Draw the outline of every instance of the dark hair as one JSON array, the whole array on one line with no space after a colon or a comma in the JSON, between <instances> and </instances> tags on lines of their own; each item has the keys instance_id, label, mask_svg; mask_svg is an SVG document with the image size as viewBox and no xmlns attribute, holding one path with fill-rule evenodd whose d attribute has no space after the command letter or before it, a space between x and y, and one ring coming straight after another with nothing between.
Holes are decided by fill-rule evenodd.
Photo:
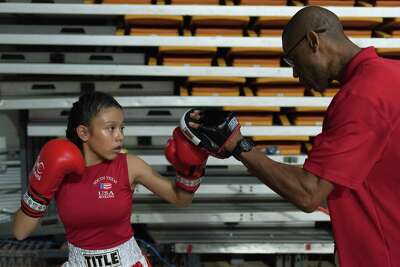
<instances>
[{"instance_id":1,"label":"dark hair","mask_svg":"<svg viewBox=\"0 0 400 267\"><path fill-rule=\"evenodd\" d=\"M73 103L73 105L69 113L66 135L67 138L76 145L82 150L82 141L77 134L76 129L79 125L89 126L91 121L101 110L105 108L114 107L118 108L122 110L121 105L109 94L102 92L93 91L95 92L86 93L80 96L78 101Z\"/></svg>"}]
</instances>

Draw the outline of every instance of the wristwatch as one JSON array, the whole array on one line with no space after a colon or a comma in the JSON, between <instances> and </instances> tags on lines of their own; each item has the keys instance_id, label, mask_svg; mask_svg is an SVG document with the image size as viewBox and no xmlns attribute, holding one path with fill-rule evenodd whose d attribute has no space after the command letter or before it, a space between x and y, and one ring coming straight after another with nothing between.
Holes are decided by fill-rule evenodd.
<instances>
[{"instance_id":1,"label":"wristwatch","mask_svg":"<svg viewBox=\"0 0 400 267\"><path fill-rule=\"evenodd\" d=\"M232 154L235 158L239 160L239 157L242 152L247 152L251 151L251 150L254 146L254 144L250 141L246 139L241 139L236 145L232 152Z\"/></svg>"}]
</instances>

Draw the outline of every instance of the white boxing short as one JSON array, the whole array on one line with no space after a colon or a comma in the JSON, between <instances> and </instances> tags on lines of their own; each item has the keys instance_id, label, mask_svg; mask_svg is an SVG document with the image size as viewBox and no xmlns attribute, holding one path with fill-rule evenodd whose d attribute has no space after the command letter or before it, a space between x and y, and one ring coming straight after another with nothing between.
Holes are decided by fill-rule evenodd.
<instances>
[{"instance_id":1,"label":"white boxing short","mask_svg":"<svg viewBox=\"0 0 400 267\"><path fill-rule=\"evenodd\" d=\"M122 244L109 249L95 250L82 249L73 245L70 243L68 243L69 252L68 261L63 264L62 267L151 267L146 258L143 254L136 242L135 238L133 237Z\"/></svg>"}]
</instances>

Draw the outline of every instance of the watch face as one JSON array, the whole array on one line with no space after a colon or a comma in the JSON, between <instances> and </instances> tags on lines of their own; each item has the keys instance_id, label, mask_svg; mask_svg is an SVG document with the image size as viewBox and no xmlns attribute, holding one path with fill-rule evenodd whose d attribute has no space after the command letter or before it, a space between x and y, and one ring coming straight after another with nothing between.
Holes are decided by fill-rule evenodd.
<instances>
[{"instance_id":1,"label":"watch face","mask_svg":"<svg viewBox=\"0 0 400 267\"><path fill-rule=\"evenodd\" d=\"M253 149L253 144L248 140L244 139L240 142L240 145L242 149L243 152L247 152L251 151L252 147Z\"/></svg>"}]
</instances>

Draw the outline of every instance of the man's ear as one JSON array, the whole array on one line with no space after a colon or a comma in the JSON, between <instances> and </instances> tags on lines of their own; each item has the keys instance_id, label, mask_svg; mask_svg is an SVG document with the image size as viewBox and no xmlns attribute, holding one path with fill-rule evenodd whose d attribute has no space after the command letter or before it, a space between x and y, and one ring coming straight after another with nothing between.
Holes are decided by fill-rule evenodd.
<instances>
[{"instance_id":1,"label":"man's ear","mask_svg":"<svg viewBox=\"0 0 400 267\"><path fill-rule=\"evenodd\" d=\"M307 41L310 47L313 51L314 52L316 52L318 48L320 43L319 44L319 40L320 42L318 34L314 31L310 31L307 35Z\"/></svg>"},{"instance_id":2,"label":"man's ear","mask_svg":"<svg viewBox=\"0 0 400 267\"><path fill-rule=\"evenodd\" d=\"M79 125L76 129L77 134L80 139L84 142L87 142L89 138L89 128L87 126L83 125Z\"/></svg>"}]
</instances>

